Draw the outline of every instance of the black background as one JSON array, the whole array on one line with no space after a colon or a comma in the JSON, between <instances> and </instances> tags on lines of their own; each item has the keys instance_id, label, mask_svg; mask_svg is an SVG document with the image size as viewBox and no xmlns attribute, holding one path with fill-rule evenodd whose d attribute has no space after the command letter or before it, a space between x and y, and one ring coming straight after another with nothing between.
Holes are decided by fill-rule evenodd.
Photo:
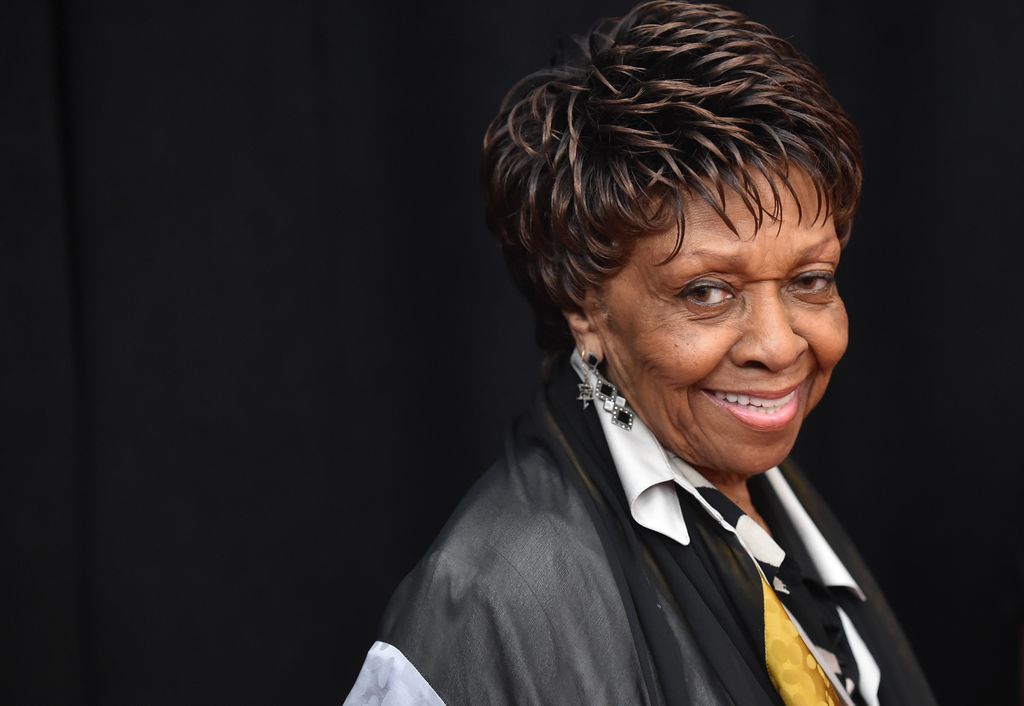
<instances>
[{"instance_id":1,"label":"black background","mask_svg":"<svg viewBox=\"0 0 1024 706\"><path fill-rule=\"evenodd\" d=\"M468 485L499 453L503 428L530 397L539 374L528 311L513 290L484 225L476 170L483 128L513 80L546 63L559 37L629 8L611 0L403 3L22 0L0 8L0 561L0 702L16 704L339 704L355 677L389 593L427 545ZM839 279L851 316L851 346L824 404L808 423L795 452L855 538L889 595L941 700L948 704L1006 704L1018 702L1022 613L1021 491L1021 211L1022 5L1018 2L960 4L743 0L735 5L790 39L818 64L862 131L866 150L864 199Z\"/></svg>"}]
</instances>

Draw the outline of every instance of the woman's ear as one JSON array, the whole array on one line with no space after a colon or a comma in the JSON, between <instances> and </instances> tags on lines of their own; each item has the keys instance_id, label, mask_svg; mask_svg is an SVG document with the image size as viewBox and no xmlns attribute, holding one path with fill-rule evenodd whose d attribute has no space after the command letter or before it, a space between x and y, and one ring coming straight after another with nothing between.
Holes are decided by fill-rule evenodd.
<instances>
[{"instance_id":1,"label":"woman's ear","mask_svg":"<svg viewBox=\"0 0 1024 706\"><path fill-rule=\"evenodd\" d=\"M575 340L577 348L581 354L594 354L599 361L604 359L603 347L599 333L594 324L593 318L597 313L593 308L582 309L562 312L566 320L571 333Z\"/></svg>"}]
</instances>

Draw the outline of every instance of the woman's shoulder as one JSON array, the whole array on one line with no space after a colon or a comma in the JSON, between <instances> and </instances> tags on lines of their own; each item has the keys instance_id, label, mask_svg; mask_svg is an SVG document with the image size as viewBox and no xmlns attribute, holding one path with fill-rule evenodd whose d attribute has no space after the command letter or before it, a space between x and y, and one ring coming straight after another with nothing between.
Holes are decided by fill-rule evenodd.
<instances>
[{"instance_id":1,"label":"woman's shoulder","mask_svg":"<svg viewBox=\"0 0 1024 706\"><path fill-rule=\"evenodd\" d=\"M470 490L426 555L400 585L385 614L381 639L399 649L448 703L495 703L494 694L508 694L511 702L579 701L597 691L623 704L638 698L638 683L623 676L636 671L635 655L626 618L612 572L583 497L544 445L519 441ZM618 670L618 681L605 676Z\"/></svg>"},{"instance_id":2,"label":"woman's shoulder","mask_svg":"<svg viewBox=\"0 0 1024 706\"><path fill-rule=\"evenodd\" d=\"M537 576L541 581L547 574L547 568L538 557L547 556L566 561L592 559L591 552L600 550L600 542L584 499L548 450L540 445L524 446L520 444L483 474L456 509L430 551L474 563L485 575L490 569L499 573L514 567L525 576Z\"/></svg>"},{"instance_id":3,"label":"woman's shoulder","mask_svg":"<svg viewBox=\"0 0 1024 706\"><path fill-rule=\"evenodd\" d=\"M595 564L607 564L600 540L583 498L548 449L538 444L525 444L519 440L511 444L505 455L482 475L459 504L427 553L403 583L423 587L443 582L446 596L459 596L464 591L484 592L494 602L513 596L533 595L540 605L563 600L559 594L569 589L568 581L581 573L595 570Z\"/></svg>"}]
</instances>

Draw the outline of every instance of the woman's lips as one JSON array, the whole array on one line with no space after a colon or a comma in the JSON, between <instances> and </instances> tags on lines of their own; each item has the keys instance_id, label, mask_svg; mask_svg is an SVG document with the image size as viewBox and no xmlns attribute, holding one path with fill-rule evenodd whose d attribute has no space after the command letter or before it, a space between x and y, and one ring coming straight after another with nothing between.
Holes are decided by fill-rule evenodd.
<instances>
[{"instance_id":1,"label":"woman's lips","mask_svg":"<svg viewBox=\"0 0 1024 706\"><path fill-rule=\"evenodd\" d=\"M799 386L784 394L764 393L760 396L741 393L703 389L706 396L716 405L729 413L746 425L759 431L771 431L783 428L795 418L799 405Z\"/></svg>"}]
</instances>

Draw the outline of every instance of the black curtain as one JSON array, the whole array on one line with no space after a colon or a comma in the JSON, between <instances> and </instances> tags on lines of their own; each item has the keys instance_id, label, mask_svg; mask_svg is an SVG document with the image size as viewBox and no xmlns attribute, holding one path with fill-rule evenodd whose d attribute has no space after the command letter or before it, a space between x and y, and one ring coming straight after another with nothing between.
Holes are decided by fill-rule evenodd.
<instances>
[{"instance_id":1,"label":"black curtain","mask_svg":"<svg viewBox=\"0 0 1024 706\"><path fill-rule=\"evenodd\" d=\"M1 601L0 702L14 704L339 704L357 673L385 602L475 477L500 453L503 428L530 397L540 372L528 311L512 288L483 220L476 168L483 129L512 81L546 63L559 38L629 8L628 0L406 3L9 0L0 7L0 461ZM850 530L883 584L943 703L1010 704L1019 701L1022 611L1021 362L1021 207L1022 5L1016 0L978 4L742 0L733 4L790 39L819 65L863 132L866 152L865 198L839 279L851 316L851 346L823 406L807 424L796 453Z\"/></svg>"}]
</instances>

